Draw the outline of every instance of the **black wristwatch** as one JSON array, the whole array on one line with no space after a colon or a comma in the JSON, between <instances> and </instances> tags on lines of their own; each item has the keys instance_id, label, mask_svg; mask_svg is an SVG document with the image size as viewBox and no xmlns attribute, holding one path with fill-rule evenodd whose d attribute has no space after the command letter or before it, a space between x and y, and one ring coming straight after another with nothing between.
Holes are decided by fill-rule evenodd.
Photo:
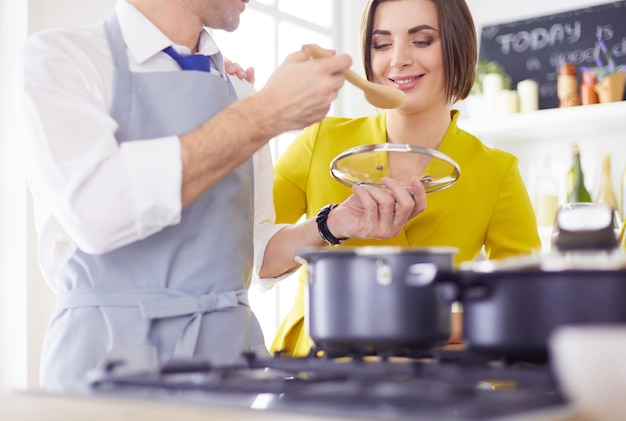
<instances>
[{"instance_id":1,"label":"black wristwatch","mask_svg":"<svg viewBox=\"0 0 626 421\"><path fill-rule=\"evenodd\" d=\"M319 234L326 243L331 246L335 246L345 242L349 238L338 238L333 235L330 231L327 225L327 221L330 211L336 207L336 204L328 204L321 209L318 214L316 218L317 225Z\"/></svg>"}]
</instances>

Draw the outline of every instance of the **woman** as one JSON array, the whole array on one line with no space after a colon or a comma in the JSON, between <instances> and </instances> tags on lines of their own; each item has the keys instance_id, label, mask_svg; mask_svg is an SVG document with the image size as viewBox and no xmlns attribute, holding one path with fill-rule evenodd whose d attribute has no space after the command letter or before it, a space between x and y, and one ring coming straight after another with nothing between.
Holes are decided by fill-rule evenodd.
<instances>
[{"instance_id":1,"label":"woman","mask_svg":"<svg viewBox=\"0 0 626 421\"><path fill-rule=\"evenodd\" d=\"M277 162L274 169L274 198L278 222L295 222L303 215L310 217L326 204L342 202L352 191L331 178L328 168L331 160L341 152L358 145L384 143L405 143L439 150L454 159L462 169L460 179L450 188L428 195L426 210L408 222L400 234L388 240L348 240L339 247L370 245L420 246L453 246L459 249L455 262L470 261L476 258L482 250L488 259L502 258L531 252L541 247L534 212L518 168L517 158L505 152L486 147L474 136L457 127L459 111L449 109L452 104L468 95L473 84L477 53L475 29L472 17L464 0L369 0L363 15L362 30L363 60L367 79L399 89L406 93L406 102L402 107L372 116L354 119L329 117L302 132ZM303 356L308 354L313 344L306 332L304 318L305 273L301 270L300 283L294 306L281 325L271 348L272 352L283 351L283 355ZM460 327L453 329L451 342L460 341Z\"/></svg>"}]
</instances>

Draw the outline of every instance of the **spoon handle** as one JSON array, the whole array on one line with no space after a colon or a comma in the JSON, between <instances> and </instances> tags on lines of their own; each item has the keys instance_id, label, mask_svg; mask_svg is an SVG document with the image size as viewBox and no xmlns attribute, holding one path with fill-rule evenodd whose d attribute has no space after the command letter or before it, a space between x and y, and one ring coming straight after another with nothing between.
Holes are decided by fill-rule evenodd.
<instances>
[{"instance_id":1,"label":"spoon handle","mask_svg":"<svg viewBox=\"0 0 626 421\"><path fill-rule=\"evenodd\" d=\"M345 69L344 73L346 80L363 91L365 97L368 102L378 108L390 109L399 107L403 105L405 101L405 93L392 87L374 83L363 78L356 73L349 69ZM332 53L314 44L307 44L302 46L302 51L312 58L323 58L332 56Z\"/></svg>"},{"instance_id":2,"label":"spoon handle","mask_svg":"<svg viewBox=\"0 0 626 421\"><path fill-rule=\"evenodd\" d=\"M315 44L307 44L302 46L302 51L308 55L313 58L324 58L332 56L330 52L322 48ZM353 71L349 69L344 70L344 74L347 80L351 83L357 87L362 89L370 83L370 82L363 78Z\"/></svg>"}]
</instances>

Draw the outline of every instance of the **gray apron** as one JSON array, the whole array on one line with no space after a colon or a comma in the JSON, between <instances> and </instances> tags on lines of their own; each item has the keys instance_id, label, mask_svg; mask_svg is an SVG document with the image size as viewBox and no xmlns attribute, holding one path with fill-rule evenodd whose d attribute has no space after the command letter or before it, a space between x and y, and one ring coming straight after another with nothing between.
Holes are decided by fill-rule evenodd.
<instances>
[{"instance_id":1,"label":"gray apron","mask_svg":"<svg viewBox=\"0 0 626 421\"><path fill-rule=\"evenodd\" d=\"M101 255L90 255L79 250L68 260L64 273L54 282L58 287L56 312L46 334L42 359L42 383L46 388L66 390L81 384L89 370L111 360L124 360L128 370L150 369L170 359L202 358L217 364L230 364L242 358L242 352L253 352L267 355L261 329L249 306L247 295L253 263L253 168L251 159L222 180L182 212L181 222L144 239ZM119 124L116 136L119 143L182 134L196 128L237 99L232 84L208 72L188 71L133 73L129 68L126 48L116 16L112 15L104 24L115 67L114 96L111 115Z\"/></svg>"}]
</instances>

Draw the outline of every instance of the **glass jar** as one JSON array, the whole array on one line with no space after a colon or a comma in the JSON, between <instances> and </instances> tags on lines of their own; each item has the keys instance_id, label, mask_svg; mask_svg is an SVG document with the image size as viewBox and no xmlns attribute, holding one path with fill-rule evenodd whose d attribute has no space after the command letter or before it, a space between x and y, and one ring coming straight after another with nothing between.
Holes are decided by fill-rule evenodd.
<instances>
[{"instance_id":1,"label":"glass jar","mask_svg":"<svg viewBox=\"0 0 626 421\"><path fill-rule=\"evenodd\" d=\"M575 106L580 104L578 85L578 71L576 65L569 63L565 63L559 69L557 79L557 93L559 101L559 107L566 107Z\"/></svg>"},{"instance_id":2,"label":"glass jar","mask_svg":"<svg viewBox=\"0 0 626 421\"><path fill-rule=\"evenodd\" d=\"M582 72L582 80L580 92L581 105L586 105L599 103L598 94L596 90L597 79L596 75L592 72L587 70L587 71Z\"/></svg>"}]
</instances>

